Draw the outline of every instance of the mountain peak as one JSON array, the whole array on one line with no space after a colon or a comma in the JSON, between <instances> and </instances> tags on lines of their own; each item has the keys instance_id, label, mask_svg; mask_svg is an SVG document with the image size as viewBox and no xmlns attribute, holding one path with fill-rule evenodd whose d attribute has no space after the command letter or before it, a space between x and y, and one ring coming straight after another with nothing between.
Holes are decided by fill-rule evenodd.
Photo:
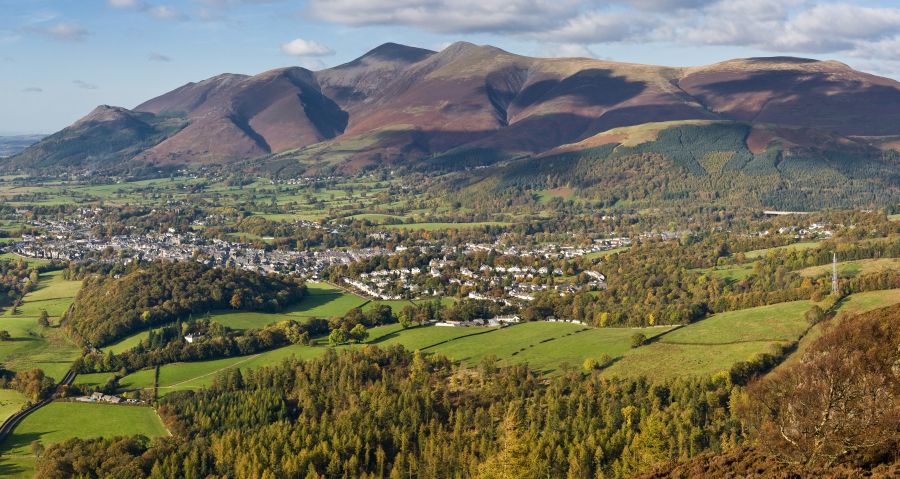
<instances>
[{"instance_id":1,"label":"mountain peak","mask_svg":"<svg viewBox=\"0 0 900 479\"><path fill-rule=\"evenodd\" d=\"M401 61L412 63L417 62L435 53L434 51L421 48L413 47L391 42L387 42L371 50L362 56L365 58L376 58L384 60Z\"/></svg>"},{"instance_id":2,"label":"mountain peak","mask_svg":"<svg viewBox=\"0 0 900 479\"><path fill-rule=\"evenodd\" d=\"M74 125L79 125L87 123L94 123L118 121L124 119L134 119L134 113L127 109L120 107L103 104L96 107L87 115L78 120Z\"/></svg>"},{"instance_id":3,"label":"mountain peak","mask_svg":"<svg viewBox=\"0 0 900 479\"><path fill-rule=\"evenodd\" d=\"M389 65L399 64L406 65L416 63L436 53L434 51L421 48L413 47L391 42L387 42L374 48L352 61L333 68L333 70L338 70L356 67L370 67L374 65L384 64Z\"/></svg>"}]
</instances>

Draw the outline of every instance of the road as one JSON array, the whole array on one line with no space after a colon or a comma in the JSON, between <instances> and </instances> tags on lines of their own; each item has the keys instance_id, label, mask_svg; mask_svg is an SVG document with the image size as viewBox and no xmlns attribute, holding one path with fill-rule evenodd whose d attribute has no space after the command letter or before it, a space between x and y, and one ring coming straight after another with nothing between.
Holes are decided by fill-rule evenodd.
<instances>
[{"instance_id":1,"label":"road","mask_svg":"<svg viewBox=\"0 0 900 479\"><path fill-rule=\"evenodd\" d=\"M31 405L7 418L0 427L0 445L4 442L7 437L22 420L30 414L40 408L53 401L55 394L48 398ZM70 385L74 380L77 374L73 370L69 370L61 381L57 386L55 393L58 393L62 387Z\"/></svg>"}]
</instances>

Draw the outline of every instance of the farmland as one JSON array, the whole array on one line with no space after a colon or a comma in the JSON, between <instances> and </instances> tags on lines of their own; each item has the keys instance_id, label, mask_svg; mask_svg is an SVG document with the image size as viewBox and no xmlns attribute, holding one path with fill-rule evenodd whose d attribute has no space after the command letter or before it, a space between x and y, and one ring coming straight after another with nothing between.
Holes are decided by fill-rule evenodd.
<instances>
[{"instance_id":1,"label":"farmland","mask_svg":"<svg viewBox=\"0 0 900 479\"><path fill-rule=\"evenodd\" d=\"M751 274L754 267L754 263L746 263L744 264L728 265L709 268L701 268L694 271L702 272L714 275L730 283L742 280Z\"/></svg>"},{"instance_id":2,"label":"farmland","mask_svg":"<svg viewBox=\"0 0 900 479\"><path fill-rule=\"evenodd\" d=\"M625 352L621 359L604 371L604 375L633 377L644 376L658 380L677 377L711 375L726 370L736 362L749 360L755 355L772 351L774 346L799 339L808 326L803 316L812 304L804 300L718 314L676 330L647 345Z\"/></svg>"},{"instance_id":3,"label":"farmland","mask_svg":"<svg viewBox=\"0 0 900 479\"><path fill-rule=\"evenodd\" d=\"M32 459L31 445L34 440L46 445L60 442L73 437L107 437L141 435L149 437L163 436L168 434L154 409L147 407L78 403L72 402L54 402L29 415L0 446L4 455L18 460L12 463L5 460L0 465L10 469L7 473L29 477Z\"/></svg>"},{"instance_id":4,"label":"farmland","mask_svg":"<svg viewBox=\"0 0 900 479\"><path fill-rule=\"evenodd\" d=\"M434 231L438 230L461 229L467 229L484 227L489 226L507 226L510 224L506 222L483 222L461 223L431 222L427 222L425 223L408 223L391 225L387 225L388 228L396 229L417 230Z\"/></svg>"},{"instance_id":5,"label":"farmland","mask_svg":"<svg viewBox=\"0 0 900 479\"><path fill-rule=\"evenodd\" d=\"M536 369L550 373L556 372L565 366L580 367L585 358L596 358L604 354L616 357L628 350L631 336L639 331L651 338L672 329L667 327L645 328L589 328L575 324L538 322L499 328L476 327L462 328L428 326L406 329L397 324L371 328L368 343L383 346L399 344L410 350L419 350L431 354L440 354L469 365L474 365L487 356L494 356L503 364L527 363ZM163 395L176 390L196 388L209 385L220 371L234 367L245 369L273 364L292 356L302 359L319 357L328 348L322 340L315 346L293 345L254 355L188 363L175 363L162 366L159 373L159 394ZM130 390L153 387L155 370L147 369L130 374L120 381L120 390ZM104 385L111 373L78 375L77 384Z\"/></svg>"},{"instance_id":6,"label":"farmland","mask_svg":"<svg viewBox=\"0 0 900 479\"><path fill-rule=\"evenodd\" d=\"M40 274L37 288L26 295L22 304L14 313L11 309L0 317L0 328L9 331L12 340L0 342L0 358L6 367L15 371L37 368L43 369L47 375L60 380L80 353L80 349L76 346L56 327L43 327L38 324L38 318L41 310L46 310L51 318L57 318L63 314L71 303L80 286L80 282L68 281L62 278L61 270Z\"/></svg>"},{"instance_id":7,"label":"farmland","mask_svg":"<svg viewBox=\"0 0 900 479\"><path fill-rule=\"evenodd\" d=\"M895 270L900 269L900 258L880 258L874 259L840 262L837 264L838 274L842 277L853 277L866 274L876 273L887 270ZM798 273L807 277L814 277L826 274L831 274L833 266L829 264L801 269Z\"/></svg>"},{"instance_id":8,"label":"farmland","mask_svg":"<svg viewBox=\"0 0 900 479\"><path fill-rule=\"evenodd\" d=\"M844 299L839 308L839 312L854 313L861 313L889 306L900 303L900 289L885 290L856 293Z\"/></svg>"},{"instance_id":9,"label":"farmland","mask_svg":"<svg viewBox=\"0 0 900 479\"><path fill-rule=\"evenodd\" d=\"M17 391L9 389L0 389L0 422L4 421L10 416L21 409L25 405L27 401L25 397Z\"/></svg>"},{"instance_id":10,"label":"farmland","mask_svg":"<svg viewBox=\"0 0 900 479\"><path fill-rule=\"evenodd\" d=\"M751 251L744 253L745 258L750 259L757 259L766 256L769 252L778 251L802 251L808 249L815 248L821 245L821 241L808 241L806 242L800 242L778 247L756 250Z\"/></svg>"}]
</instances>

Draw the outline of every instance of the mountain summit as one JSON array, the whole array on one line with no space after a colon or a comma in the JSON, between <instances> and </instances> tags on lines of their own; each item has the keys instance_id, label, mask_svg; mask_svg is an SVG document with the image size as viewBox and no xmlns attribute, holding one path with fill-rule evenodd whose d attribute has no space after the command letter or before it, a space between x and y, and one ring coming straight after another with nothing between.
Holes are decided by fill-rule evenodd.
<instances>
[{"instance_id":1,"label":"mountain summit","mask_svg":"<svg viewBox=\"0 0 900 479\"><path fill-rule=\"evenodd\" d=\"M280 68L255 75L224 74L186 85L145 102L131 110L105 106L8 161L10 166L103 166L132 160L152 164L222 163L267 156L271 161L326 165L349 170L386 163L410 164L433 156L477 154L494 157L538 156L561 148L570 150L614 129L650 123L704 120L738 122L776 128L803 129L831 137L865 137L869 142L900 135L900 82L856 71L839 62L783 57L738 59L701 67L680 68L622 63L581 58L546 59L516 55L494 47L457 42L438 52L391 43L384 44L345 64L315 72L299 67ZM752 139L762 149L779 134L756 134Z\"/></svg>"}]
</instances>

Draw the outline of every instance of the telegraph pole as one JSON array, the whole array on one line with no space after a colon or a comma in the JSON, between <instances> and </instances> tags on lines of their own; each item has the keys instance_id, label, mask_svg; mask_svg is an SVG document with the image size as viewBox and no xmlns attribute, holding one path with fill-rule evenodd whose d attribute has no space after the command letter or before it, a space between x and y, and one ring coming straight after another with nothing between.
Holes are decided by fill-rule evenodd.
<instances>
[{"instance_id":1,"label":"telegraph pole","mask_svg":"<svg viewBox=\"0 0 900 479\"><path fill-rule=\"evenodd\" d=\"M837 295L838 291L838 280L837 265L836 252L833 252L832 285L832 293Z\"/></svg>"}]
</instances>

